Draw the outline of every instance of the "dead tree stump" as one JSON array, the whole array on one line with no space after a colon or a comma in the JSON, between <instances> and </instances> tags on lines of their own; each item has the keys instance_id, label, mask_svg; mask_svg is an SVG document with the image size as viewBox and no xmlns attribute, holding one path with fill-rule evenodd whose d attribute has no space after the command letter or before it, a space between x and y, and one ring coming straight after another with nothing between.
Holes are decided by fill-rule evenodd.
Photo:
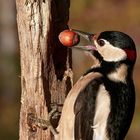
<instances>
[{"instance_id":1,"label":"dead tree stump","mask_svg":"<svg viewBox=\"0 0 140 140\"><path fill-rule=\"evenodd\" d=\"M69 0L16 0L17 14L17 19L19 39L20 46L21 78L21 86L22 90L21 97L20 124L20 133L19 131L20 140L47 140L51 139L49 130L45 130L37 128L32 130L27 119L29 114L33 114L37 118L47 119L48 113L51 109L50 104L52 103L63 104L65 98L72 85L72 77L73 73L71 67L72 69L72 64L71 51L65 47L61 45L58 39L58 36L61 31L68 28L67 24L69 17L69 7L70 3Z\"/></svg>"}]
</instances>

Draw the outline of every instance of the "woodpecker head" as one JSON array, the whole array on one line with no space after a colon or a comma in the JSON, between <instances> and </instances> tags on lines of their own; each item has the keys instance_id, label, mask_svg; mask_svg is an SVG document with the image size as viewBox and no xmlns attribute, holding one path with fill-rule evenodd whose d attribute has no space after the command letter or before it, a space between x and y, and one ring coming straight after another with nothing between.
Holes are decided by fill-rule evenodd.
<instances>
[{"instance_id":1,"label":"woodpecker head","mask_svg":"<svg viewBox=\"0 0 140 140\"><path fill-rule=\"evenodd\" d=\"M89 41L89 45L85 46L77 47L88 51L94 56L97 52L100 61L113 62L117 62L126 60L128 63L128 65L134 66L136 59L136 51L135 44L131 38L126 34L118 31L106 31L102 32L99 34L93 34L82 32L77 30L73 30L82 37L88 40Z\"/></svg>"}]
</instances>

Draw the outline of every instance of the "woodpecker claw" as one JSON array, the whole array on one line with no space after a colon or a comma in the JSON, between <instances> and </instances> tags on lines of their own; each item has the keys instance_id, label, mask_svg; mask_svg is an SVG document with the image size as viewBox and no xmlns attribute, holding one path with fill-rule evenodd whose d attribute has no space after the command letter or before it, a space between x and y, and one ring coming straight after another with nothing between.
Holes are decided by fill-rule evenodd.
<instances>
[{"instance_id":1,"label":"woodpecker claw","mask_svg":"<svg viewBox=\"0 0 140 140\"><path fill-rule=\"evenodd\" d=\"M59 112L58 105L56 103L52 103L54 104L51 104L51 108L52 108L51 112L49 114L49 118L53 120L53 119L57 119L61 114L61 112Z\"/></svg>"},{"instance_id":2,"label":"woodpecker claw","mask_svg":"<svg viewBox=\"0 0 140 140\"><path fill-rule=\"evenodd\" d=\"M55 112L55 114L50 118L52 119L56 119L62 114L59 112Z\"/></svg>"},{"instance_id":3,"label":"woodpecker claw","mask_svg":"<svg viewBox=\"0 0 140 140\"><path fill-rule=\"evenodd\" d=\"M32 131L36 131L37 127L42 129L44 130L48 128L50 128L50 130L54 136L55 135L58 134L58 133L54 127L52 126L51 121L51 120L59 118L57 117L60 116L60 112L58 112L58 108L56 104L52 106L52 110L51 111L48 115L48 116L47 120L41 119L42 118L37 118L33 113L29 113L28 116L27 120L28 124L30 127Z\"/></svg>"}]
</instances>

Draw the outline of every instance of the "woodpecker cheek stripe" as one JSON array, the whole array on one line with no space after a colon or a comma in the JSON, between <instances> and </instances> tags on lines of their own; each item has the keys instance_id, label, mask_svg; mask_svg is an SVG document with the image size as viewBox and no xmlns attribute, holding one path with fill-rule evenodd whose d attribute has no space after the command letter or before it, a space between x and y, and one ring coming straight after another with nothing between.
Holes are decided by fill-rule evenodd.
<instances>
[{"instance_id":1,"label":"woodpecker cheek stripe","mask_svg":"<svg viewBox=\"0 0 140 140\"><path fill-rule=\"evenodd\" d=\"M129 60L134 61L136 58L136 51L127 49L124 49L124 50L126 53Z\"/></svg>"}]
</instances>

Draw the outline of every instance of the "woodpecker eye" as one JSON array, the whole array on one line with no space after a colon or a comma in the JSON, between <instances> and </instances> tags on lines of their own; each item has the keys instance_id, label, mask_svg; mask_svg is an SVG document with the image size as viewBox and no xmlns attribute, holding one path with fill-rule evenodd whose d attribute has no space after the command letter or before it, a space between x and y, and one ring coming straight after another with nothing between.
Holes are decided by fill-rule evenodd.
<instances>
[{"instance_id":1,"label":"woodpecker eye","mask_svg":"<svg viewBox=\"0 0 140 140\"><path fill-rule=\"evenodd\" d=\"M101 47L105 45L105 41L103 39L99 39L101 40L98 40L98 43Z\"/></svg>"}]
</instances>

